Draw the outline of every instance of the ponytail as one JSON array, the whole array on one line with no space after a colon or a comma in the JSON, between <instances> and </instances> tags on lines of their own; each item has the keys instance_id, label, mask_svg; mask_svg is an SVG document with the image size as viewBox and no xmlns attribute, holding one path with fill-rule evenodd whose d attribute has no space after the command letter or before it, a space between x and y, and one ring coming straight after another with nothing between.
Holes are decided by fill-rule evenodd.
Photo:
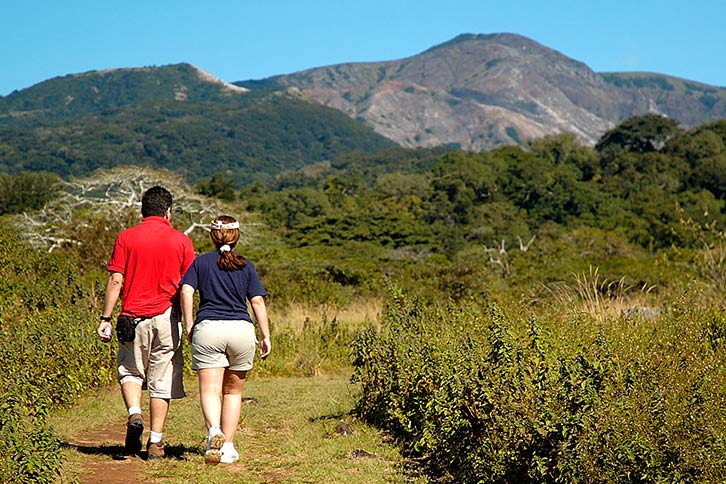
<instances>
[{"instance_id":1,"label":"ponytail","mask_svg":"<svg viewBox=\"0 0 726 484\"><path fill-rule=\"evenodd\" d=\"M240 237L239 223L234 218L224 215L215 219L210 226L211 230L210 235L212 241L218 249L219 253L219 257L217 263L219 268L224 271L233 271L241 269L246 265L244 257L233 251Z\"/></svg>"}]
</instances>

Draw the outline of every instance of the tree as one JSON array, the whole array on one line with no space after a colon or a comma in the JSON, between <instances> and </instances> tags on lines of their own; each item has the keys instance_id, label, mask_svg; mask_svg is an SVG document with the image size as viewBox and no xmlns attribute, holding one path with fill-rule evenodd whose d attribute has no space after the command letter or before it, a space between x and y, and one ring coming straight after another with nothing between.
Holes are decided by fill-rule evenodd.
<instances>
[{"instance_id":1,"label":"tree","mask_svg":"<svg viewBox=\"0 0 726 484\"><path fill-rule=\"evenodd\" d=\"M233 201L236 199L234 183L232 179L226 177L220 173L216 173L208 180L204 180L199 182L196 187L198 193L205 196L218 198L227 201Z\"/></svg>"},{"instance_id":2,"label":"tree","mask_svg":"<svg viewBox=\"0 0 726 484\"><path fill-rule=\"evenodd\" d=\"M0 173L0 215L5 214L20 213L40 209L47 203L59 195L60 178L56 174L42 173L21 172L15 175Z\"/></svg>"},{"instance_id":3,"label":"tree","mask_svg":"<svg viewBox=\"0 0 726 484\"><path fill-rule=\"evenodd\" d=\"M141 197L144 191L154 185L163 185L174 195L173 224L190 236L197 229L208 230L208 225L214 216L232 211L223 202L211 200L192 191L189 186L180 176L166 171L137 167L120 167L110 170L99 170L90 178L74 179L62 183L59 196L44 206L42 210L24 213L18 220L18 226L32 245L47 248L49 252L61 247L74 247L82 253L79 258L85 260L101 253L98 246L111 247L115 236L123 229L140 220ZM245 224L240 226L243 237L250 236L253 224Z\"/></svg>"},{"instance_id":4,"label":"tree","mask_svg":"<svg viewBox=\"0 0 726 484\"><path fill-rule=\"evenodd\" d=\"M656 114L649 114L629 118L614 128L605 133L594 148L605 157L611 156L622 150L641 153L659 151L665 146L666 142L682 131L676 122L668 117Z\"/></svg>"}]
</instances>

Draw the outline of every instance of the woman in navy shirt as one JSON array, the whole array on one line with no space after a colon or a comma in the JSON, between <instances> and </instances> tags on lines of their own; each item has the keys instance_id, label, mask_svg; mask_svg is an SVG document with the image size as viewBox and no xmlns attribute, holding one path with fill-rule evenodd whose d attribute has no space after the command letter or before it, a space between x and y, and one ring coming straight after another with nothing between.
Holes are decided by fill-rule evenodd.
<instances>
[{"instance_id":1,"label":"woman in navy shirt","mask_svg":"<svg viewBox=\"0 0 726 484\"><path fill-rule=\"evenodd\" d=\"M197 257L181 280L181 304L188 338L192 345L192 368L198 372L201 406L208 432L205 462L209 464L236 462L240 457L234 446L234 438L241 412L241 400L246 374L252 367L257 342L254 324L247 307L249 301L262 338L260 345L260 358L265 359L272 350L265 298L267 294L252 263L233 250L240 237L239 224L233 217L221 216L212 221L210 237L217 249ZM196 318L193 318L193 295L199 290L200 302Z\"/></svg>"}]
</instances>

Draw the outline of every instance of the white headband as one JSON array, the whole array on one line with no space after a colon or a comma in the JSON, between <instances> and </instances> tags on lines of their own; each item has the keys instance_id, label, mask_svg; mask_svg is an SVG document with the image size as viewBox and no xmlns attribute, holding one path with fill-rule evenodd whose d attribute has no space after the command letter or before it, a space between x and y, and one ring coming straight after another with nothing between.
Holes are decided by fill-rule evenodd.
<instances>
[{"instance_id":1,"label":"white headband","mask_svg":"<svg viewBox=\"0 0 726 484\"><path fill-rule=\"evenodd\" d=\"M239 222L235 221L236 222L226 223L226 224L216 220L211 222L210 227L213 230L218 230L229 229L227 230L235 229L239 229Z\"/></svg>"}]
</instances>

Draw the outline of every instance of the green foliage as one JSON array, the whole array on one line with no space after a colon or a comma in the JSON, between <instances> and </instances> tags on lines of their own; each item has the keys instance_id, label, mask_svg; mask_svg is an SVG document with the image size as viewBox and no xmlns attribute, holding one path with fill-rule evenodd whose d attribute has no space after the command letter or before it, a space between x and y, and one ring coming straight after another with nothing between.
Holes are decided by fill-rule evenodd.
<instances>
[{"instance_id":1,"label":"green foliage","mask_svg":"<svg viewBox=\"0 0 726 484\"><path fill-rule=\"evenodd\" d=\"M679 133L678 125L674 120L657 114L648 114L630 118L624 121L614 128L605 133L597 143L596 150L602 153L607 153L613 149L619 149L641 153L659 151L667 141Z\"/></svg>"},{"instance_id":2,"label":"green foliage","mask_svg":"<svg viewBox=\"0 0 726 484\"><path fill-rule=\"evenodd\" d=\"M709 301L726 288L724 189L718 167L726 145L726 124L719 122L676 134L656 150L640 151L609 143L606 151L592 150L566 135L533 140L528 151L511 146L483 153L437 150L342 151L342 155L273 177L269 171L239 191L240 203L229 205L231 213L257 212L253 233L239 244L243 253L254 261L275 307L300 305L321 308L325 315L274 333L277 358L264 363L259 370L266 375L316 374L345 370L352 340L357 374L366 394L359 404L361 413L398 435L409 453L424 457L443 481L535 482L718 482L723 446L721 406L724 317L719 309L699 313L704 302L678 299L697 287ZM137 212L110 216L82 207L69 207L60 223L78 244L64 246L51 255L32 252L8 222L0 241L0 340L4 349L0 361L22 384L3 381L3 399L19 411L8 412L7 445L25 446L44 418L33 409L69 404L86 388L113 380L110 347L98 344L93 332L104 267L115 233L134 223ZM614 280L620 300L655 301L669 308L657 323L577 311L572 300L559 299L564 281L594 268L605 283L585 285L595 302L610 299ZM392 285L382 331L373 326L354 338L353 325L334 315L358 300L377 299ZM196 144L174 128L154 146L170 160ZM228 195L233 172L216 162L220 171L198 184L198 189L219 197ZM187 111L173 104L156 103L159 125L176 123ZM123 130L109 126L99 131L106 141L128 143ZM626 135L650 137L635 120L620 128ZM146 107L123 107L117 114L147 113ZM53 449L52 439L44 437L37 447ZM0 459L2 473L16 464ZM708 435L701 443L688 438L692 435ZM198 242L197 250L209 249L208 241ZM538 311L539 317L513 316Z\"/></svg>"},{"instance_id":3,"label":"green foliage","mask_svg":"<svg viewBox=\"0 0 726 484\"><path fill-rule=\"evenodd\" d=\"M723 408L726 371L721 352L723 314L719 311L695 311L692 301L682 301L674 312L657 323L635 325L617 318L600 327L585 319L544 321L511 316L496 304L484 309L475 305L428 304L406 296L393 287L380 332L371 329L360 334L354 343L355 378L364 388L356 410L364 417L396 435L408 453L423 457L433 475L445 482L550 483L565 482L721 482L724 478L726 442Z\"/></svg>"},{"instance_id":4,"label":"green foliage","mask_svg":"<svg viewBox=\"0 0 726 484\"><path fill-rule=\"evenodd\" d=\"M306 318L302 326L298 328L287 326L275 334L275 358L257 365L256 373L260 375L289 376L314 376L322 374L334 374L348 368L350 364L350 346L354 337L353 328L361 323L339 321L336 317L329 318L326 314L320 320L316 319Z\"/></svg>"},{"instance_id":5,"label":"green foliage","mask_svg":"<svg viewBox=\"0 0 726 484\"><path fill-rule=\"evenodd\" d=\"M86 390L94 386L112 382L113 356L109 346L100 344L95 333L97 311L95 297L100 285L90 273L85 279L71 260L55 254L41 254L30 250L7 219L2 219L0 234L0 365L4 370L0 379L0 412L3 416L0 422L0 449L0 481L5 482L55 482L62 463L60 443L46 423L48 412L53 406L71 404Z\"/></svg>"},{"instance_id":6,"label":"green foliage","mask_svg":"<svg viewBox=\"0 0 726 484\"><path fill-rule=\"evenodd\" d=\"M147 166L181 172L192 184L218 172L237 187L256 181L268 181L282 171L301 167L306 163L327 160L352 151L375 152L395 144L338 111L308 102L283 92L255 91L219 102L169 100L163 97L133 103L122 102L118 107L97 113L86 113L85 109L66 119L44 119L42 114L0 118L0 159L0 170L13 173L21 170L54 172L64 177L88 175L97 169L125 165Z\"/></svg>"},{"instance_id":7,"label":"green foliage","mask_svg":"<svg viewBox=\"0 0 726 484\"><path fill-rule=\"evenodd\" d=\"M46 203L56 197L59 191L58 186L60 181L57 175L45 173L21 172L14 175L4 173L0 173L0 215L19 213L41 209Z\"/></svg>"},{"instance_id":8,"label":"green foliage","mask_svg":"<svg viewBox=\"0 0 726 484\"><path fill-rule=\"evenodd\" d=\"M218 198L225 201L234 201L236 197L234 183L222 174L216 173L208 180L202 180L196 185L197 192L205 196Z\"/></svg>"}]
</instances>

